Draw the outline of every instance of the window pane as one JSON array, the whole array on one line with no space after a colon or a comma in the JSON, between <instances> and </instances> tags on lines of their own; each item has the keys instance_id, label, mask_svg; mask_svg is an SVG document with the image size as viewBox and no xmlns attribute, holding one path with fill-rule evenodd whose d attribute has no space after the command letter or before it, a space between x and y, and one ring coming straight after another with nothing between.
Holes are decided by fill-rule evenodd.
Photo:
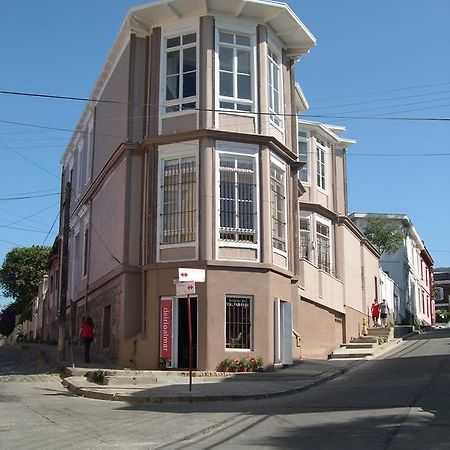
<instances>
[{"instance_id":1,"label":"window pane","mask_svg":"<svg viewBox=\"0 0 450 450\"><path fill-rule=\"evenodd\" d=\"M168 39L167 40L167 48L175 47L180 45L180 37L176 37Z\"/></svg>"},{"instance_id":2,"label":"window pane","mask_svg":"<svg viewBox=\"0 0 450 450\"><path fill-rule=\"evenodd\" d=\"M233 97L233 75L230 73L225 72L221 72L220 75L220 95L231 97Z\"/></svg>"},{"instance_id":3,"label":"window pane","mask_svg":"<svg viewBox=\"0 0 450 450\"><path fill-rule=\"evenodd\" d=\"M250 37L246 36L238 35L236 35L236 44L248 46L250 46Z\"/></svg>"},{"instance_id":4,"label":"window pane","mask_svg":"<svg viewBox=\"0 0 450 450\"><path fill-rule=\"evenodd\" d=\"M278 68L274 67L273 74L273 88L277 91L279 91L279 72Z\"/></svg>"},{"instance_id":5,"label":"window pane","mask_svg":"<svg viewBox=\"0 0 450 450\"><path fill-rule=\"evenodd\" d=\"M190 48L184 49L183 54L183 72L195 71L196 69L196 47L192 47Z\"/></svg>"},{"instance_id":6,"label":"window pane","mask_svg":"<svg viewBox=\"0 0 450 450\"><path fill-rule=\"evenodd\" d=\"M251 77L247 75L238 75L238 98L247 99L251 100Z\"/></svg>"},{"instance_id":7,"label":"window pane","mask_svg":"<svg viewBox=\"0 0 450 450\"><path fill-rule=\"evenodd\" d=\"M229 109L234 109L235 105L234 103L226 102L221 101L220 104L220 108Z\"/></svg>"},{"instance_id":8,"label":"window pane","mask_svg":"<svg viewBox=\"0 0 450 450\"><path fill-rule=\"evenodd\" d=\"M242 50L237 50L238 70L239 73L248 74L250 74L250 52Z\"/></svg>"},{"instance_id":9,"label":"window pane","mask_svg":"<svg viewBox=\"0 0 450 450\"><path fill-rule=\"evenodd\" d=\"M251 105L238 104L237 106L237 110L249 112L251 112Z\"/></svg>"},{"instance_id":10,"label":"window pane","mask_svg":"<svg viewBox=\"0 0 450 450\"><path fill-rule=\"evenodd\" d=\"M233 34L221 32L219 34L219 41L222 42L229 43L233 43Z\"/></svg>"},{"instance_id":11,"label":"window pane","mask_svg":"<svg viewBox=\"0 0 450 450\"><path fill-rule=\"evenodd\" d=\"M220 70L233 71L233 49L228 47L225 47L221 46L219 50L220 68Z\"/></svg>"},{"instance_id":12,"label":"window pane","mask_svg":"<svg viewBox=\"0 0 450 450\"><path fill-rule=\"evenodd\" d=\"M255 216L254 200L255 190L255 179L254 162L252 158L244 157L233 157L221 155L220 164L220 239L230 241L252 243L256 243L256 231L254 226Z\"/></svg>"},{"instance_id":13,"label":"window pane","mask_svg":"<svg viewBox=\"0 0 450 450\"><path fill-rule=\"evenodd\" d=\"M188 73L183 74L183 97L188 97L195 96L196 94L196 72L192 72Z\"/></svg>"},{"instance_id":14,"label":"window pane","mask_svg":"<svg viewBox=\"0 0 450 450\"><path fill-rule=\"evenodd\" d=\"M166 113L175 112L179 111L180 108L179 105L174 105L172 106L166 107Z\"/></svg>"},{"instance_id":15,"label":"window pane","mask_svg":"<svg viewBox=\"0 0 450 450\"><path fill-rule=\"evenodd\" d=\"M195 109L196 107L196 102L188 102L190 103L186 103L182 105L182 110L188 110Z\"/></svg>"},{"instance_id":16,"label":"window pane","mask_svg":"<svg viewBox=\"0 0 450 450\"><path fill-rule=\"evenodd\" d=\"M171 75L178 74L180 70L180 54L179 50L175 50L177 51L172 51L167 53L166 64L166 71L167 75Z\"/></svg>"},{"instance_id":17,"label":"window pane","mask_svg":"<svg viewBox=\"0 0 450 450\"><path fill-rule=\"evenodd\" d=\"M183 158L164 161L163 172L163 184L162 188L163 192L162 219L162 227L161 244L172 244L195 241L196 213L196 163L194 158Z\"/></svg>"},{"instance_id":18,"label":"window pane","mask_svg":"<svg viewBox=\"0 0 450 450\"><path fill-rule=\"evenodd\" d=\"M252 316L251 311L251 297L226 296L226 348L234 348L251 349Z\"/></svg>"},{"instance_id":19,"label":"window pane","mask_svg":"<svg viewBox=\"0 0 450 450\"><path fill-rule=\"evenodd\" d=\"M193 34L184 35L183 38L183 45L188 44L196 42L196 33L191 33Z\"/></svg>"},{"instance_id":20,"label":"window pane","mask_svg":"<svg viewBox=\"0 0 450 450\"><path fill-rule=\"evenodd\" d=\"M274 102L273 109L275 113L279 113L279 93L276 91L274 91Z\"/></svg>"},{"instance_id":21,"label":"window pane","mask_svg":"<svg viewBox=\"0 0 450 450\"><path fill-rule=\"evenodd\" d=\"M179 77L180 76L177 75L173 76L167 77L166 84L166 100L171 100L178 99L179 97Z\"/></svg>"}]
</instances>

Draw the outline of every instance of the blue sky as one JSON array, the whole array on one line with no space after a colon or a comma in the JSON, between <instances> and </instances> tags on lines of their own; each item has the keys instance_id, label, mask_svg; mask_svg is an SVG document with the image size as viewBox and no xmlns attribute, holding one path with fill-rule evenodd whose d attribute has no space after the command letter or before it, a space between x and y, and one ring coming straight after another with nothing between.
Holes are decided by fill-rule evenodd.
<instances>
[{"instance_id":1,"label":"blue sky","mask_svg":"<svg viewBox=\"0 0 450 450\"><path fill-rule=\"evenodd\" d=\"M347 126L346 136L358 140L348 155L349 211L403 213L408 215L433 256L436 266L450 266L450 234L446 232L450 217L450 122L419 120L415 121L391 120L387 117L450 118L450 2L446 0L379 0L375 2L356 0L297 0L288 3L317 38L317 46L297 64L297 77L310 104L308 114L325 116L304 118ZM33 1L15 0L2 3L0 19L0 90L5 90L85 97L89 95L128 9L143 3L130 0L47 0ZM83 107L81 102L0 95L0 262L15 245L52 244L59 222L52 226L58 215L60 158L70 137L70 132L31 127L24 124L70 129L75 127ZM344 120L335 116L353 117Z\"/></svg>"}]
</instances>

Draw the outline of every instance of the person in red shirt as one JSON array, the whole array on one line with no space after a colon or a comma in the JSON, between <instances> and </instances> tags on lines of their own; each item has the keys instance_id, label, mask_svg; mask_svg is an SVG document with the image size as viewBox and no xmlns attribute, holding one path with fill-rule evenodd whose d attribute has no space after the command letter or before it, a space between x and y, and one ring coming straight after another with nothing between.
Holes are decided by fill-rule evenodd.
<instances>
[{"instance_id":1,"label":"person in red shirt","mask_svg":"<svg viewBox=\"0 0 450 450\"><path fill-rule=\"evenodd\" d=\"M91 317L86 317L88 318L83 317L81 321L80 332L80 339L82 340L84 348L84 357L85 363L90 363L90 346L93 340L95 332L94 323Z\"/></svg>"},{"instance_id":2,"label":"person in red shirt","mask_svg":"<svg viewBox=\"0 0 450 450\"><path fill-rule=\"evenodd\" d=\"M378 301L379 300L375 299L371 306L371 313L373 322L373 326L375 327L379 326L380 307L379 306Z\"/></svg>"}]
</instances>

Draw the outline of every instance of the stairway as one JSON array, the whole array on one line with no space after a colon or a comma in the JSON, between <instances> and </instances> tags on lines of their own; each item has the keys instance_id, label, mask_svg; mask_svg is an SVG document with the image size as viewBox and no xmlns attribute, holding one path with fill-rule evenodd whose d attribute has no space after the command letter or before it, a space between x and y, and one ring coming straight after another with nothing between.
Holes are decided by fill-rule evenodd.
<instances>
[{"instance_id":1,"label":"stairway","mask_svg":"<svg viewBox=\"0 0 450 450\"><path fill-rule=\"evenodd\" d=\"M367 336L361 336L357 338L352 338L350 343L341 344L340 348L336 350L330 355L329 359L367 359L375 355L380 350L380 345L394 338L394 332L393 328L385 328L378 327L374 328L369 328Z\"/></svg>"}]
</instances>

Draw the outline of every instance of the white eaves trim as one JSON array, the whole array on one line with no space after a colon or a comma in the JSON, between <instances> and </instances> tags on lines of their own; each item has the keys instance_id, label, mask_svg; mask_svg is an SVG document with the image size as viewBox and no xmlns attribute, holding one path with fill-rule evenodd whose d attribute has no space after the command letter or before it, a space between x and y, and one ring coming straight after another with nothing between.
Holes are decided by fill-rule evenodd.
<instances>
[{"instance_id":1,"label":"white eaves trim","mask_svg":"<svg viewBox=\"0 0 450 450\"><path fill-rule=\"evenodd\" d=\"M309 109L309 105L302 89L299 83L295 82L295 98L296 114L300 114L304 112Z\"/></svg>"},{"instance_id":2,"label":"white eaves trim","mask_svg":"<svg viewBox=\"0 0 450 450\"><path fill-rule=\"evenodd\" d=\"M348 146L356 144L356 140L341 137L332 130L343 132L347 129L341 126L329 125L318 122L309 121L298 119L297 122L298 126L311 130L315 130L321 132L326 135L328 139L330 139L337 145L347 148Z\"/></svg>"}]
</instances>

